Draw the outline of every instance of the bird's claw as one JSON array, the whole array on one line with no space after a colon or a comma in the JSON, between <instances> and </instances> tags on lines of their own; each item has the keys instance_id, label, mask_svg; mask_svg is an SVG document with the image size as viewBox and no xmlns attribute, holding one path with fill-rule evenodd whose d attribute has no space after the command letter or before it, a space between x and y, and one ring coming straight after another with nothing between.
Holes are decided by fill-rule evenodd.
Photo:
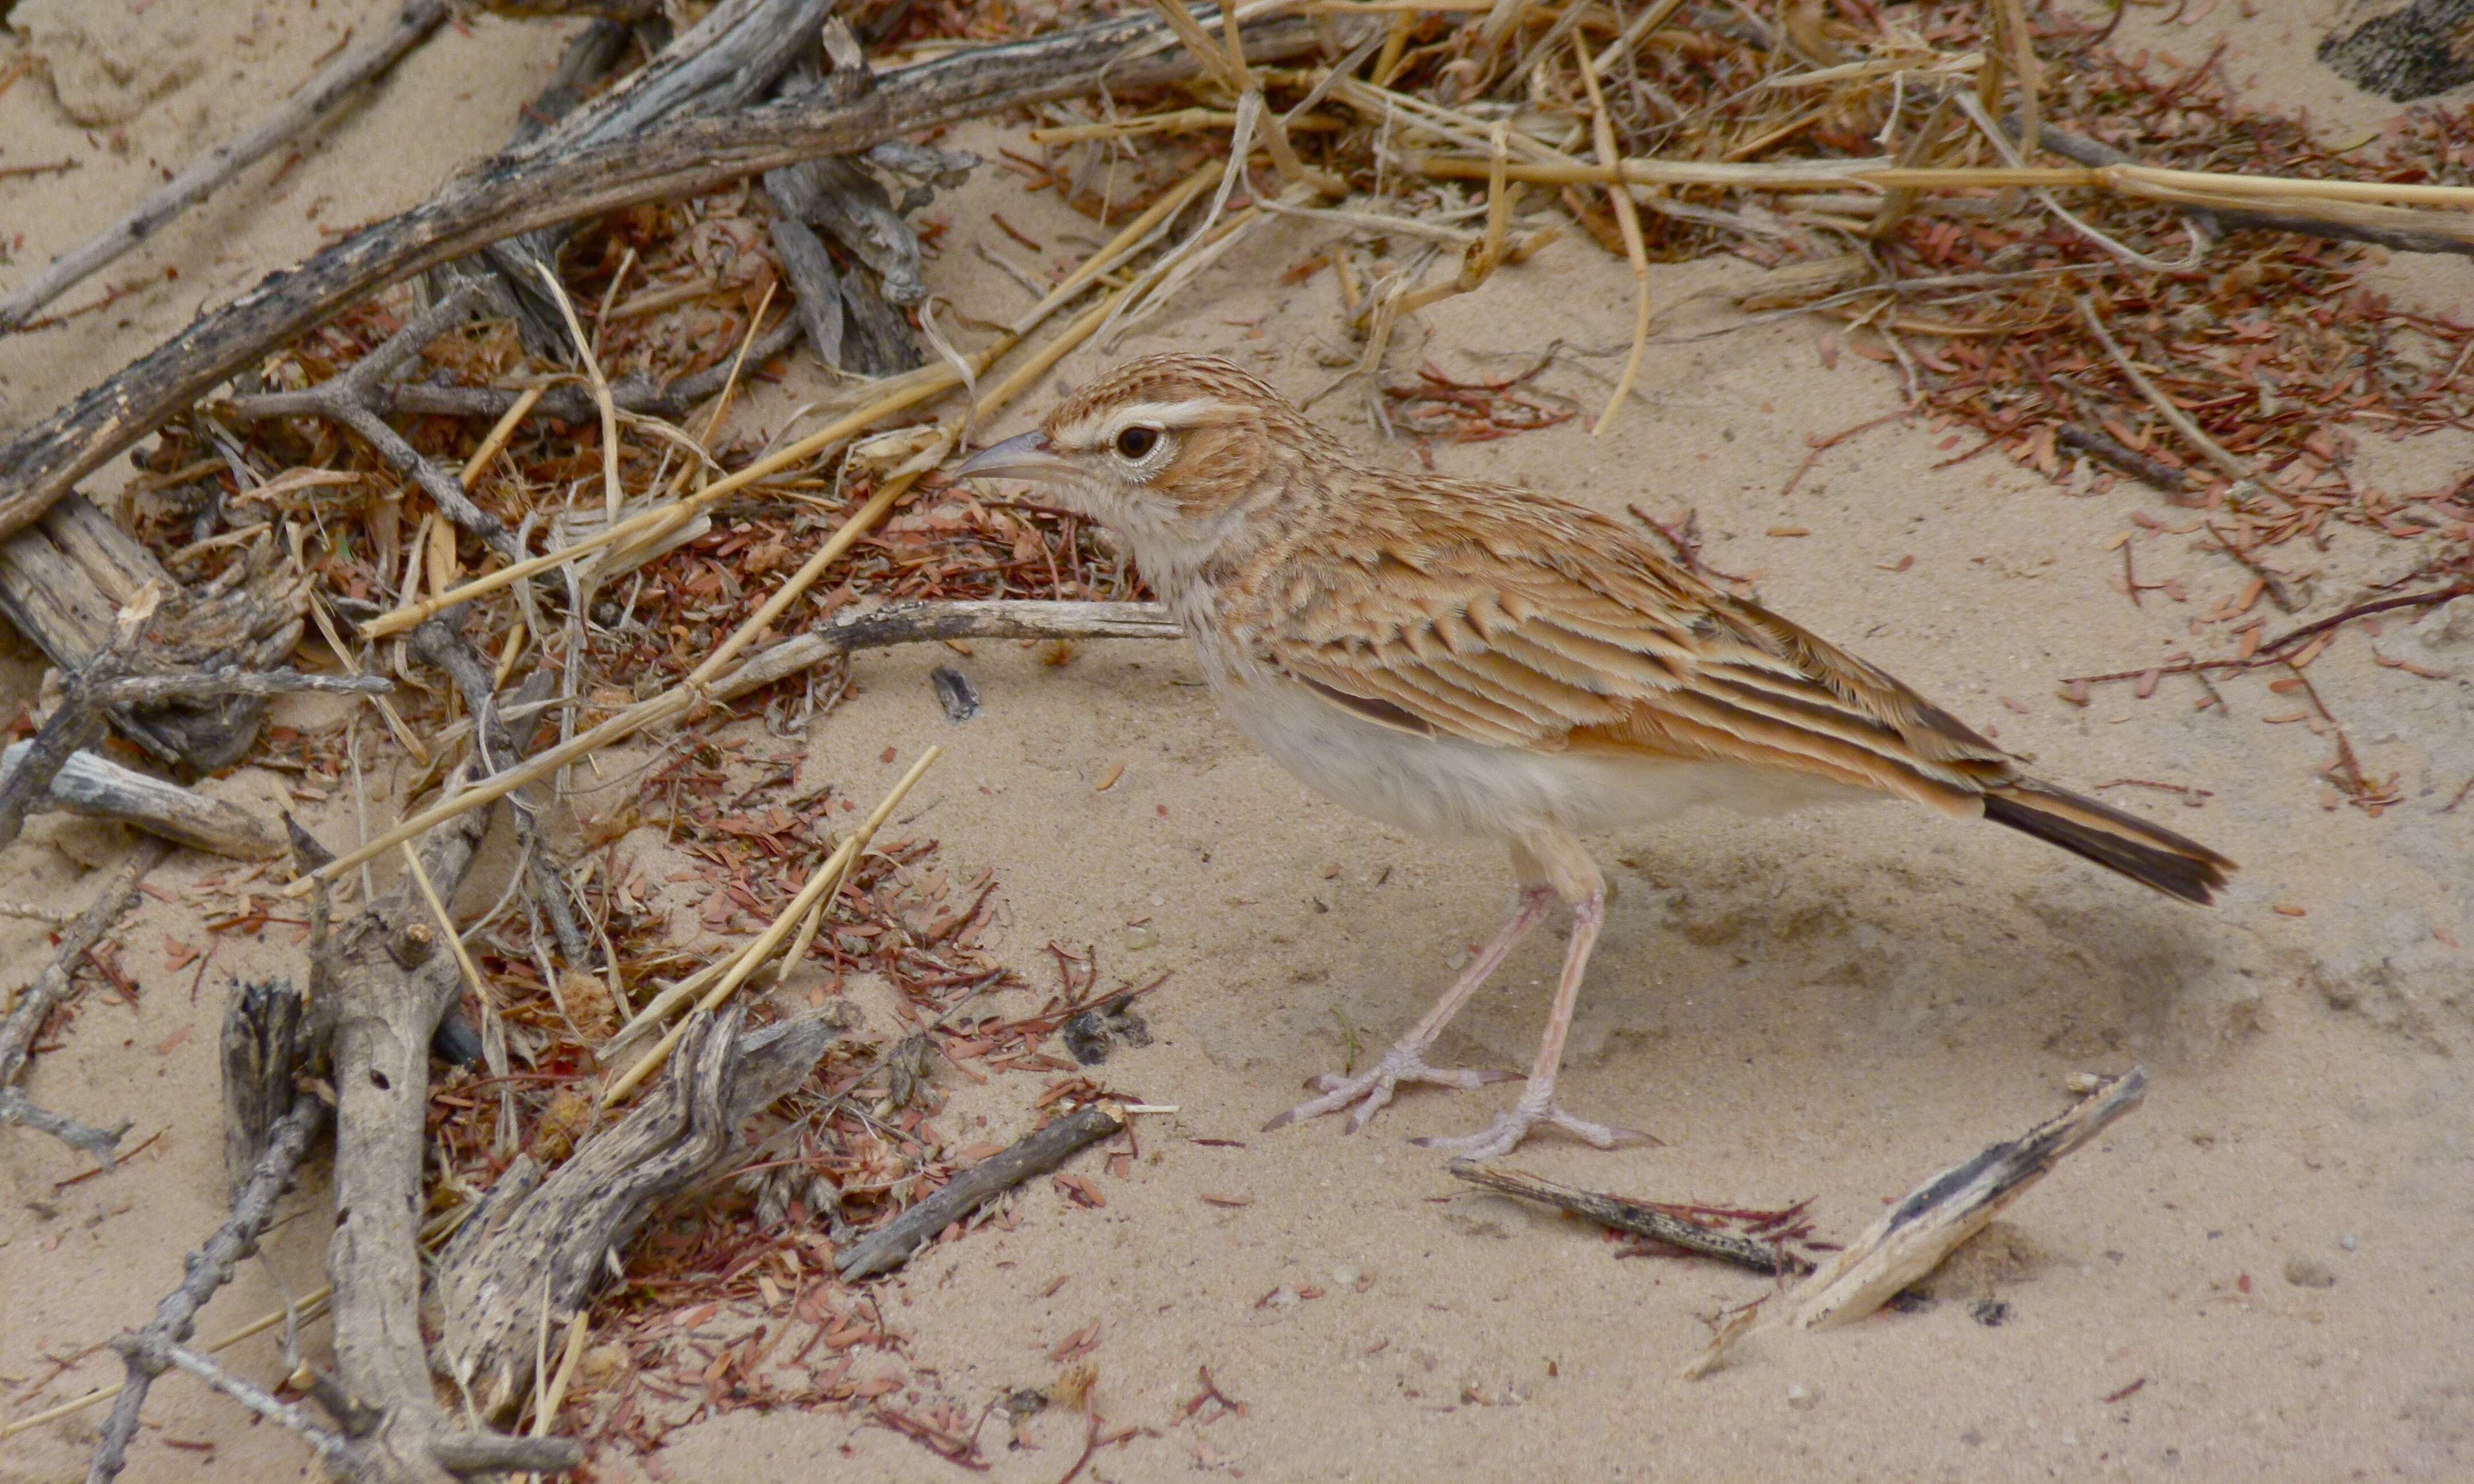
<instances>
[{"instance_id":1,"label":"bird's claw","mask_svg":"<svg viewBox=\"0 0 2474 1484\"><path fill-rule=\"evenodd\" d=\"M1273 1117L1263 1126L1269 1131L1357 1105L1346 1121L1346 1132L1356 1133L1392 1099L1400 1084L1426 1083L1464 1090L1516 1078L1516 1073L1494 1069L1436 1068L1426 1064L1418 1050L1395 1047L1366 1073L1350 1076L1325 1072L1310 1080L1308 1085L1321 1094Z\"/></svg>"},{"instance_id":2,"label":"bird's claw","mask_svg":"<svg viewBox=\"0 0 2474 1484\"><path fill-rule=\"evenodd\" d=\"M1409 1141L1419 1147L1440 1150L1460 1158L1482 1160L1499 1157L1515 1148L1531 1129L1541 1123L1560 1128L1601 1150L1636 1144L1653 1146L1662 1142L1645 1131L1582 1120L1550 1102L1532 1103L1526 1097L1513 1109L1499 1114L1489 1127L1467 1136L1417 1137Z\"/></svg>"}]
</instances>

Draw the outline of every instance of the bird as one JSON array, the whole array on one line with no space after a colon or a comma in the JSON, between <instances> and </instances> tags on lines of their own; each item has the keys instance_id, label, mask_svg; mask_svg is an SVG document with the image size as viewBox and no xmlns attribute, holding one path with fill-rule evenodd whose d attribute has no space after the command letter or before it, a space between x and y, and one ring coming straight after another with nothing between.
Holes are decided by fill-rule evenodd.
<instances>
[{"instance_id":1,"label":"bird","mask_svg":"<svg viewBox=\"0 0 2474 1484\"><path fill-rule=\"evenodd\" d=\"M1867 799L1902 800L2007 826L2186 902L2209 904L2238 868L2219 852L2125 811L2026 775L2013 755L1883 671L1675 562L1636 531L1580 504L1509 485L1383 467L1358 456L1257 376L1214 354L1167 353L1131 360L1061 397L1032 430L986 446L954 468L952 477L1031 481L1044 502L1110 530L1191 642L1208 684L1234 728L1310 789L1363 815L1419 835L1506 846L1519 889L1513 914L1427 1013L1366 1071L1315 1078L1316 1095L1272 1119L1267 1129L1346 1110L1355 1133L1409 1083L1471 1089L1512 1073L1431 1065L1426 1055L1443 1028L1559 900L1571 914L1564 954L1537 1056L1515 1104L1474 1134L1414 1141L1479 1160L1504 1154L1543 1124L1605 1149L1649 1139L1641 1131L1579 1118L1555 1099L1557 1074L1583 980L1606 917L1607 884L1581 836L1652 827L1704 804L1761 813Z\"/></svg>"}]
</instances>

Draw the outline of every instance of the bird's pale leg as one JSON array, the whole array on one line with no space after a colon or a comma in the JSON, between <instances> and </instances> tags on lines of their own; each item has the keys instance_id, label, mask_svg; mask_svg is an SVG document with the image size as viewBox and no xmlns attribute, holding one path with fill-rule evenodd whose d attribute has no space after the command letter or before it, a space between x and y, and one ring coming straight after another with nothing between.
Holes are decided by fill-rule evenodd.
<instances>
[{"instance_id":1,"label":"bird's pale leg","mask_svg":"<svg viewBox=\"0 0 2474 1484\"><path fill-rule=\"evenodd\" d=\"M1488 1070L1436 1069L1424 1063L1423 1054L1457 1013L1546 914L1556 893L1543 884L1524 886L1516 911L1426 1015L1366 1073L1351 1077L1324 1073L1312 1083L1322 1094L1272 1118L1265 1126L1266 1131L1359 1104L1346 1124L1347 1132L1356 1132L1391 1100L1400 1083L1428 1083L1465 1089L1511 1078L1510 1073Z\"/></svg>"},{"instance_id":2,"label":"bird's pale leg","mask_svg":"<svg viewBox=\"0 0 2474 1484\"><path fill-rule=\"evenodd\" d=\"M1476 1159L1494 1158L1514 1148L1531 1128L1542 1122L1560 1127L1598 1148L1612 1148L1623 1143L1656 1141L1644 1132L1587 1122L1564 1112L1553 1103L1554 1085L1588 964L1604 920L1605 897L1603 886L1596 886L1575 904L1565 959L1546 1027L1528 1081L1515 1108L1499 1115L1492 1126L1476 1134L1453 1137L1420 1137L1412 1142Z\"/></svg>"}]
</instances>

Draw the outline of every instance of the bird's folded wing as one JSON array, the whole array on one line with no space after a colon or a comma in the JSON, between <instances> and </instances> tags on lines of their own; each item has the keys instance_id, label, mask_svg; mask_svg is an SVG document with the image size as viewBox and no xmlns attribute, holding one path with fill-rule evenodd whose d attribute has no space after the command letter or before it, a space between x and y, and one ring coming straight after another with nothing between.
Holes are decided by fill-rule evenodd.
<instances>
[{"instance_id":1,"label":"bird's folded wing","mask_svg":"<svg viewBox=\"0 0 2474 1484\"><path fill-rule=\"evenodd\" d=\"M1680 570L1610 521L1576 543L1565 531L1540 532L1539 542L1464 542L1372 565L1335 556L1297 559L1280 585L1288 601L1256 631L1264 660L1346 708L1387 726L1516 750L1574 750L1769 765L1882 790L1949 808L1971 807L1973 795L2017 776L2001 751L1890 677L1753 604L1725 595Z\"/></svg>"}]
</instances>

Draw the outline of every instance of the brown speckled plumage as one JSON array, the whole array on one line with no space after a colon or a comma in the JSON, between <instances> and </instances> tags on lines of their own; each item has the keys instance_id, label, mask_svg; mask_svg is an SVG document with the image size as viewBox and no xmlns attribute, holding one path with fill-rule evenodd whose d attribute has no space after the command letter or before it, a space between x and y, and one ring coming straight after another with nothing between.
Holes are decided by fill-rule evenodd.
<instances>
[{"instance_id":1,"label":"brown speckled plumage","mask_svg":"<svg viewBox=\"0 0 2474 1484\"><path fill-rule=\"evenodd\" d=\"M2206 902L2233 870L2220 855L2137 817L2026 778L2003 751L1889 675L1756 605L1718 590L1667 560L1636 532L1582 507L1511 487L1380 468L1361 462L1257 378L1218 357L1166 354L1130 363L1068 397L1031 434L965 467L1038 478L1128 540L1145 576L1179 615L1233 721L1306 783L1383 820L1434 832L1492 835L1509 844L1528 896L1490 956L1524 932L1548 886L1577 906L1571 957L1540 1058L1519 1108L1465 1148L1498 1153L1535 1122L1552 1121L1603 1143L1622 1132L1575 1120L1550 1105L1553 1071L1603 890L1576 832L1650 822L1705 802L1769 808L1873 794L1997 820L2179 898ZM1360 1103L1359 1122L1403 1079L1469 1085L1469 1075L1428 1069L1418 1053L1475 985L1467 975L1374 1076L1344 1080L1287 1117Z\"/></svg>"}]
</instances>

